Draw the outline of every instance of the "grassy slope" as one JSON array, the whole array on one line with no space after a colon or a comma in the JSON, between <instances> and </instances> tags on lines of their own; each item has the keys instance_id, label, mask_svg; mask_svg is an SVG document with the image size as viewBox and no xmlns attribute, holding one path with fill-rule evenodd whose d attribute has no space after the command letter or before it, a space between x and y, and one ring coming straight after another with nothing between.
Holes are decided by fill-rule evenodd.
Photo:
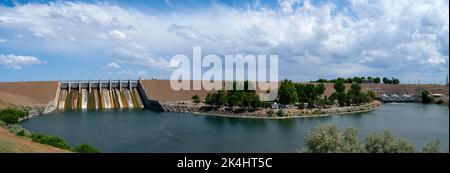
<instances>
[{"instance_id":1,"label":"grassy slope","mask_svg":"<svg viewBox=\"0 0 450 173\"><path fill-rule=\"evenodd\" d=\"M69 151L42 144L36 143L28 139L21 137L9 132L9 130L5 129L2 127L0 127L0 153L60 153L69 152ZM0 110L3 109L7 108L16 107L15 105L3 102L0 99Z\"/></svg>"},{"instance_id":2,"label":"grassy slope","mask_svg":"<svg viewBox=\"0 0 450 173\"><path fill-rule=\"evenodd\" d=\"M66 153L70 151L68 151L50 146L42 144L36 143L30 140L16 135L11 133L6 129L0 127L0 153Z\"/></svg>"}]
</instances>

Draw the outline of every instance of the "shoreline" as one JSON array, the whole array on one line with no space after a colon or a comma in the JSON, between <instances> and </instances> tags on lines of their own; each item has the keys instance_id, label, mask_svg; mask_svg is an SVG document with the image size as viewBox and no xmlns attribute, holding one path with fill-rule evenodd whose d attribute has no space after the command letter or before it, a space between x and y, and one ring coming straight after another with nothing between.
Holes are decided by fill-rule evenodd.
<instances>
[{"instance_id":1,"label":"shoreline","mask_svg":"<svg viewBox=\"0 0 450 173\"><path fill-rule=\"evenodd\" d=\"M338 107L334 107L325 109L314 109L326 113L315 114L293 115L289 115L289 113L285 113L286 116L278 116L274 113L273 116L252 116L251 114L245 113L248 115L237 115L239 114L234 115L226 113L220 113L216 111L205 112L193 111L167 111L170 112L185 113L189 113L196 116L210 116L223 117L234 118L257 119L290 119L305 118L324 117L336 115L341 115L361 113L369 112L374 111L383 106L383 103L379 101L375 101L368 104L358 106ZM278 109L269 109L275 112ZM263 109L262 111L267 111L268 109ZM306 111L313 111L313 109ZM305 111L303 110L297 110L298 111ZM347 111L340 111L345 110ZM335 112L328 112L333 111ZM287 110L282 110L285 111Z\"/></svg>"},{"instance_id":2,"label":"shoreline","mask_svg":"<svg viewBox=\"0 0 450 173\"><path fill-rule=\"evenodd\" d=\"M214 113L193 112L191 114L195 115L196 116L209 116L222 117L235 118L254 119L269 119L273 120L282 119L293 119L306 118L325 117L339 115L344 115L362 113L371 112L376 110L381 107L382 107L382 105L375 108L370 109L361 111L348 112L332 113L321 114L313 115L296 116L292 116L276 117L278 116L271 117L267 117L249 116L245 116L229 115Z\"/></svg>"}]
</instances>

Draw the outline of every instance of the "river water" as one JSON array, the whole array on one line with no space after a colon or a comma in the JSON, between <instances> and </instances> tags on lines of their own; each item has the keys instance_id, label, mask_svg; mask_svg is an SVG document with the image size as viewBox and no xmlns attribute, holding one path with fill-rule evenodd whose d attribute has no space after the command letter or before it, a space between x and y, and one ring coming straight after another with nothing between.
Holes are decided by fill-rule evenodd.
<instances>
[{"instance_id":1,"label":"river water","mask_svg":"<svg viewBox=\"0 0 450 173\"><path fill-rule=\"evenodd\" d=\"M83 143L87 143L97 148L102 152L240 152L295 152L303 147L305 134L320 123L335 123L341 128L354 127L360 129L360 139L373 132L382 132L390 128L394 136L406 138L420 148L433 139L440 139L443 150L449 152L449 107L432 104L428 105L412 103L390 103L372 112L309 118L275 120L253 119L243 119L195 115L182 113L160 112L149 110L128 110L55 112L47 115L34 117L21 123L22 126L33 132L39 132L57 136L65 140L72 146Z\"/></svg>"}]
</instances>

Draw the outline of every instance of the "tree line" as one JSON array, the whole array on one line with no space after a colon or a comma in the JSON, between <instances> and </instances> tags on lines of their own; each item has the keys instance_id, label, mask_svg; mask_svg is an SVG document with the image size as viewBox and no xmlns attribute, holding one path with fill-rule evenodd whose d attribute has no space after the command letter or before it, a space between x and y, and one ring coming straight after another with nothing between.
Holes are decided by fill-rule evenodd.
<instances>
[{"instance_id":1,"label":"tree line","mask_svg":"<svg viewBox=\"0 0 450 173\"><path fill-rule=\"evenodd\" d=\"M244 90L237 90L237 83L233 81L233 89L231 90L225 90L225 89L217 91L209 92L206 97L204 101L205 104L217 106L227 106L232 107L237 106L242 108L253 109L259 108L262 106L262 102L260 100L258 95L257 95L255 90L250 90L249 87L251 84L247 81L243 82L244 86ZM198 103L202 101L200 99L197 95L193 95L192 99L194 103Z\"/></svg>"},{"instance_id":2,"label":"tree line","mask_svg":"<svg viewBox=\"0 0 450 173\"><path fill-rule=\"evenodd\" d=\"M340 106L360 105L374 100L376 97L375 93L369 91L367 92L361 92L361 86L357 83L353 82L350 88L347 92L343 80L337 80L334 85L335 92L329 97L326 96L322 97L326 89L323 83L317 84L307 84L295 83L290 80L286 79L281 82L279 90L279 97L278 102L282 104L294 104L298 103L299 108L309 108L320 107L328 105L332 105L336 103Z\"/></svg>"},{"instance_id":3,"label":"tree line","mask_svg":"<svg viewBox=\"0 0 450 173\"><path fill-rule=\"evenodd\" d=\"M355 77L351 78L351 77L344 79L346 78L338 78L329 80L325 79L322 78L315 81L311 81L311 82L316 83L336 83L337 81L341 81L344 83L356 83L361 84L365 82L378 84L382 82L385 84L400 84L400 80L397 78L392 78L394 77L389 78L385 77L382 78L378 77L374 77L368 76L367 78L365 77Z\"/></svg>"},{"instance_id":4,"label":"tree line","mask_svg":"<svg viewBox=\"0 0 450 173\"><path fill-rule=\"evenodd\" d=\"M295 83L285 78L280 84L277 102L286 105L293 104L298 105L301 109L306 108L323 107L337 104L340 106L361 105L373 101L376 97L375 93L369 91L367 92L362 92L359 84L355 82L352 83L350 89L346 92L344 81L339 80L334 83L335 92L329 97L326 96L322 97L326 89L325 85L323 83L315 84L311 84ZM223 106L235 107L236 106L248 109L254 109L269 105L265 102L261 102L255 90L249 90L250 82L246 81L244 83L244 90L236 90L236 82L233 83L233 90L222 90L209 92L204 100L204 104L222 107ZM198 95L194 95L191 100L195 103L200 103L201 101Z\"/></svg>"}]
</instances>

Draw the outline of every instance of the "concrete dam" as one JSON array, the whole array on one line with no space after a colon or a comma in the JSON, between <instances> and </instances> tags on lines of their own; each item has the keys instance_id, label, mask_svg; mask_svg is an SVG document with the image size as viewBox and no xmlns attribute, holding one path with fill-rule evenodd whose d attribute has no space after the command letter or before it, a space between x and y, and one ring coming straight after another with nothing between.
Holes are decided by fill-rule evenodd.
<instances>
[{"instance_id":1,"label":"concrete dam","mask_svg":"<svg viewBox=\"0 0 450 173\"><path fill-rule=\"evenodd\" d=\"M12 82L0 82L0 108L4 108L10 106L21 106L26 107L44 114L55 111L74 110L97 110L112 109L138 109L143 108L164 111L169 111L176 107L192 101L192 96L197 95L203 100L210 91L204 90L180 90L176 91L172 89L169 80L141 79L137 80L80 80L58 81L34 81ZM395 94L399 96L408 95L419 95L421 90L426 90L433 94L442 94L448 97L449 91L448 85L438 85L424 84L420 85L408 84L360 84L363 91L373 91L380 96L384 94L391 95ZM325 83L325 95L330 96L334 91L333 83ZM347 90L350 88L350 84L344 84Z\"/></svg>"},{"instance_id":2,"label":"concrete dam","mask_svg":"<svg viewBox=\"0 0 450 173\"><path fill-rule=\"evenodd\" d=\"M95 81L61 81L60 83L59 92L57 92L57 110L65 110L88 109L121 109L144 108L144 105L141 94L138 90L139 84L139 80L128 80L124 81L120 80L99 80Z\"/></svg>"}]
</instances>

